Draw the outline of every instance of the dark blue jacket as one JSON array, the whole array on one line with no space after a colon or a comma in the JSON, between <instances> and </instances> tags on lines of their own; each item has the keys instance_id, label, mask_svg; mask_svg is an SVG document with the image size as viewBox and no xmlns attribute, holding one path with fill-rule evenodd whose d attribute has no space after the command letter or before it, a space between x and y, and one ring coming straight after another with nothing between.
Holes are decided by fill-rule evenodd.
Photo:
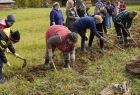
<instances>
[{"instance_id":1,"label":"dark blue jacket","mask_svg":"<svg viewBox=\"0 0 140 95\"><path fill-rule=\"evenodd\" d=\"M15 51L15 50L12 43L10 41L9 43L9 38L5 35L6 34L2 32L4 31L0 30L0 59L2 62L7 63L7 59L4 53L5 49L8 48L14 55ZM5 45L2 43L5 42Z\"/></svg>"},{"instance_id":2,"label":"dark blue jacket","mask_svg":"<svg viewBox=\"0 0 140 95\"><path fill-rule=\"evenodd\" d=\"M89 28L91 31L92 33L93 31L93 34L97 36L99 39L100 37L100 35L97 30L96 27L95 19L93 17L85 16L87 17L82 17L75 21L77 22L74 23L74 27L78 29L79 30L85 30Z\"/></svg>"},{"instance_id":3,"label":"dark blue jacket","mask_svg":"<svg viewBox=\"0 0 140 95\"><path fill-rule=\"evenodd\" d=\"M63 15L61 10L59 10L53 9L50 13L50 25L52 25L52 22L55 22L56 25L63 25L64 20Z\"/></svg>"}]
</instances>

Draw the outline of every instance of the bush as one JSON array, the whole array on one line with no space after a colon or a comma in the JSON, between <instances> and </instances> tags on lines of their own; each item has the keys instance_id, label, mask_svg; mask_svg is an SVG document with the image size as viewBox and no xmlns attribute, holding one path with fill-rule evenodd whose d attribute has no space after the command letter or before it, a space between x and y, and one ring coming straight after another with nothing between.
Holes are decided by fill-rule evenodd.
<instances>
[{"instance_id":1,"label":"bush","mask_svg":"<svg viewBox=\"0 0 140 95\"><path fill-rule=\"evenodd\" d=\"M46 1L47 2L49 3L53 1L51 0L15 0L17 5L17 7L28 7L37 8L42 6L42 3L43 5Z\"/></svg>"},{"instance_id":2,"label":"bush","mask_svg":"<svg viewBox=\"0 0 140 95\"><path fill-rule=\"evenodd\" d=\"M16 2L17 7L28 7L28 0L15 0Z\"/></svg>"}]
</instances>

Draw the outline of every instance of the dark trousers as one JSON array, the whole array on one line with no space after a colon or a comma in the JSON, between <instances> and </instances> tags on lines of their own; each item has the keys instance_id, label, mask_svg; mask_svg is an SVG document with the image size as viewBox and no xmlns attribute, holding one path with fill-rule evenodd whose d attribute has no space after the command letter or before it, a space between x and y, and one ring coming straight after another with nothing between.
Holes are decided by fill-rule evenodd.
<instances>
[{"instance_id":1,"label":"dark trousers","mask_svg":"<svg viewBox=\"0 0 140 95\"><path fill-rule=\"evenodd\" d=\"M1 59L0 60L0 79L3 79L3 71L2 73L3 63Z\"/></svg>"},{"instance_id":2,"label":"dark trousers","mask_svg":"<svg viewBox=\"0 0 140 95\"><path fill-rule=\"evenodd\" d=\"M127 33L122 26L114 22L115 29L118 37L127 37L129 35Z\"/></svg>"},{"instance_id":3,"label":"dark trousers","mask_svg":"<svg viewBox=\"0 0 140 95\"><path fill-rule=\"evenodd\" d=\"M107 28L106 23L106 19L107 18L103 17L103 22L102 23L104 32L107 33L107 29L106 26ZM99 30L101 30L100 28Z\"/></svg>"},{"instance_id":4,"label":"dark trousers","mask_svg":"<svg viewBox=\"0 0 140 95\"><path fill-rule=\"evenodd\" d=\"M97 31L98 31L101 36L103 36L103 24L96 24ZM89 45L90 48L92 45L93 40L95 35L94 36L93 32L90 32ZM104 41L100 39L100 48L103 49L104 47Z\"/></svg>"},{"instance_id":5,"label":"dark trousers","mask_svg":"<svg viewBox=\"0 0 140 95\"><path fill-rule=\"evenodd\" d=\"M81 37L81 49L84 49L85 47L86 35L86 30L78 30L78 33Z\"/></svg>"}]
</instances>

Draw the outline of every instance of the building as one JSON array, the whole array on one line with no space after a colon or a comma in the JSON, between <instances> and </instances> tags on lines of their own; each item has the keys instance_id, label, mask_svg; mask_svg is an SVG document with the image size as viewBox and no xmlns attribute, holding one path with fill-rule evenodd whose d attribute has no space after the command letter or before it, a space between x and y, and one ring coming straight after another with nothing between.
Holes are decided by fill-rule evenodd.
<instances>
[{"instance_id":1,"label":"building","mask_svg":"<svg viewBox=\"0 0 140 95\"><path fill-rule=\"evenodd\" d=\"M16 4L15 1L11 0L0 0L0 10L3 9L11 9L16 8Z\"/></svg>"}]
</instances>

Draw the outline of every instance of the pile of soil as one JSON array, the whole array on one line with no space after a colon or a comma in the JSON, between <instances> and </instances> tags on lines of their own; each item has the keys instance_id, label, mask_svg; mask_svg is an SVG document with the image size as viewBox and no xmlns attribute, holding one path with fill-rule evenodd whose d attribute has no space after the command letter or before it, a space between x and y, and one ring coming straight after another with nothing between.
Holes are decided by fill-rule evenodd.
<instances>
[{"instance_id":1,"label":"pile of soil","mask_svg":"<svg viewBox=\"0 0 140 95\"><path fill-rule=\"evenodd\" d=\"M126 65L126 70L132 74L136 75L140 75L140 56L138 57L133 60L132 60L127 64Z\"/></svg>"}]
</instances>

